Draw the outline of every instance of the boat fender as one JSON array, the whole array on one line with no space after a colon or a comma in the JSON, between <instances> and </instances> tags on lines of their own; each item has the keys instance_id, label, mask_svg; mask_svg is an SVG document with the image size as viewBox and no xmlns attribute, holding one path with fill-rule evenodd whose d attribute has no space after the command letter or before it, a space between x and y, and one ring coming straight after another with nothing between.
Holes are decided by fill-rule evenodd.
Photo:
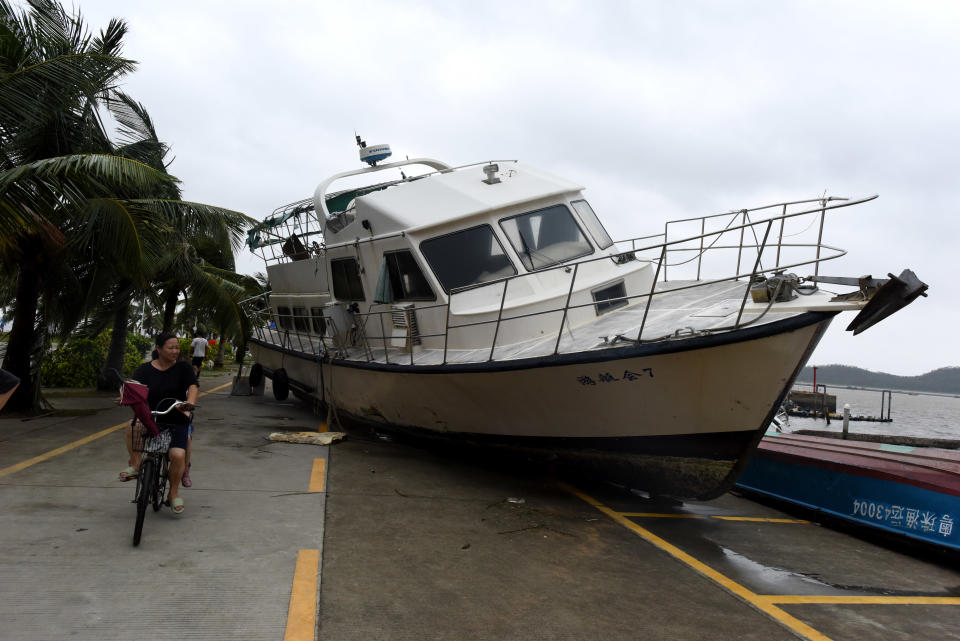
<instances>
[{"instance_id":1,"label":"boat fender","mask_svg":"<svg viewBox=\"0 0 960 641\"><path fill-rule=\"evenodd\" d=\"M251 368L248 379L251 387L252 388L258 387L262 381L263 377L263 366L259 363L255 363Z\"/></svg>"},{"instance_id":2,"label":"boat fender","mask_svg":"<svg viewBox=\"0 0 960 641\"><path fill-rule=\"evenodd\" d=\"M288 376L285 369L281 368L274 371L273 376L273 395L277 401L282 401L288 398L290 389Z\"/></svg>"}]
</instances>

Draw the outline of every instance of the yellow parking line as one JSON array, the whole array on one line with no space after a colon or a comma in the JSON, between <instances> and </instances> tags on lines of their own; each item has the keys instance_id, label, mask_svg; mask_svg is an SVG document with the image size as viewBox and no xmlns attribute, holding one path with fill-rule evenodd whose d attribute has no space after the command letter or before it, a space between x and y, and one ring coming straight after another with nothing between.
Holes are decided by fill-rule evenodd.
<instances>
[{"instance_id":1,"label":"yellow parking line","mask_svg":"<svg viewBox=\"0 0 960 641\"><path fill-rule=\"evenodd\" d=\"M39 463L43 462L61 454L65 453L93 441L124 428L129 421L124 422L83 438L37 456L5 468L0 469L0 479ZM233 384L230 382L197 395L201 397L217 391Z\"/></svg>"},{"instance_id":2,"label":"yellow parking line","mask_svg":"<svg viewBox=\"0 0 960 641\"><path fill-rule=\"evenodd\" d=\"M778 518L750 517L718 516L712 516L711 518L734 521L751 522L781 523L796 524L809 524L810 521L800 519Z\"/></svg>"},{"instance_id":3,"label":"yellow parking line","mask_svg":"<svg viewBox=\"0 0 960 641\"><path fill-rule=\"evenodd\" d=\"M289 605L288 614L284 637L284 641L313 641L315 637L317 608L317 594L319 567L319 550L299 550L295 570Z\"/></svg>"},{"instance_id":4,"label":"yellow parking line","mask_svg":"<svg viewBox=\"0 0 960 641\"><path fill-rule=\"evenodd\" d=\"M69 451L114 432L124 428L130 421L124 422L78 440L45 453L0 470L0 478L5 477Z\"/></svg>"},{"instance_id":5,"label":"yellow parking line","mask_svg":"<svg viewBox=\"0 0 960 641\"><path fill-rule=\"evenodd\" d=\"M309 492L324 492L325 487L326 461L324 458L315 458L313 464L309 485Z\"/></svg>"},{"instance_id":6,"label":"yellow parking line","mask_svg":"<svg viewBox=\"0 0 960 641\"><path fill-rule=\"evenodd\" d=\"M634 512L618 512L623 516L641 518L665 518L688 519L701 519L710 518L733 521L754 522L785 523L803 524L811 522L805 520L781 518L748 517L710 515L682 514L660 513Z\"/></svg>"},{"instance_id":7,"label":"yellow parking line","mask_svg":"<svg viewBox=\"0 0 960 641\"><path fill-rule=\"evenodd\" d=\"M810 604L883 605L960 605L960 597L893 596L819 596L797 595L758 595L758 598L772 603L783 604Z\"/></svg>"},{"instance_id":8,"label":"yellow parking line","mask_svg":"<svg viewBox=\"0 0 960 641\"><path fill-rule=\"evenodd\" d=\"M832 641L828 637L779 608L771 601L753 592L705 564L614 510L610 509L588 495L571 486L561 483L568 491L591 505L596 509L705 576L795 632L812 641Z\"/></svg>"},{"instance_id":9,"label":"yellow parking line","mask_svg":"<svg viewBox=\"0 0 960 641\"><path fill-rule=\"evenodd\" d=\"M622 516L644 518L666 518L691 519L706 518L702 516L693 514L681 514L659 513L633 512L619 512Z\"/></svg>"}]
</instances>

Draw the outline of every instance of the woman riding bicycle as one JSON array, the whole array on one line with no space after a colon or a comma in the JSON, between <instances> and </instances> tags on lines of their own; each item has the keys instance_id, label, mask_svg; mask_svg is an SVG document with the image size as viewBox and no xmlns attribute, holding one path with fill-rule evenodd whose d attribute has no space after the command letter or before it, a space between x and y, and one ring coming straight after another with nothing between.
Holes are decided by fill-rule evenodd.
<instances>
[{"instance_id":1,"label":"woman riding bicycle","mask_svg":"<svg viewBox=\"0 0 960 641\"><path fill-rule=\"evenodd\" d=\"M184 503L178 494L185 468L185 457L188 441L188 427L190 423L190 412L198 394L198 382L192 366L188 362L179 360L180 348L176 335L165 332L156 337L156 350L152 361L143 364L133 373L133 379L148 386L148 401L151 411L163 411L176 401L186 401L187 405L156 419L161 429L171 428L172 436L169 452L169 503L175 515L184 512ZM135 471L139 464L138 458L131 453L130 467Z\"/></svg>"}]
</instances>

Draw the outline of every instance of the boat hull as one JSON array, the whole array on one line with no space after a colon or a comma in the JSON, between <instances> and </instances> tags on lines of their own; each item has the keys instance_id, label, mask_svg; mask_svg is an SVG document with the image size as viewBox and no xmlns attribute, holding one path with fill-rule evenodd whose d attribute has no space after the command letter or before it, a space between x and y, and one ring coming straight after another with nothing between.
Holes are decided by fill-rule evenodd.
<instances>
[{"instance_id":1,"label":"boat hull","mask_svg":"<svg viewBox=\"0 0 960 641\"><path fill-rule=\"evenodd\" d=\"M960 551L960 529L954 529L954 522L960 518L960 454L951 450L848 441L829 438L784 434L765 437L737 483L738 488L824 513L854 524L938 546Z\"/></svg>"},{"instance_id":2,"label":"boat hull","mask_svg":"<svg viewBox=\"0 0 960 641\"><path fill-rule=\"evenodd\" d=\"M607 479L654 493L682 498L710 499L729 489L833 316L829 313L809 313L765 325L717 335L526 360L439 366L417 366L332 360L254 341L255 356L269 376L282 367L295 390L333 407L340 422L369 425L422 438L445 439L520 453L586 469Z\"/></svg>"}]
</instances>

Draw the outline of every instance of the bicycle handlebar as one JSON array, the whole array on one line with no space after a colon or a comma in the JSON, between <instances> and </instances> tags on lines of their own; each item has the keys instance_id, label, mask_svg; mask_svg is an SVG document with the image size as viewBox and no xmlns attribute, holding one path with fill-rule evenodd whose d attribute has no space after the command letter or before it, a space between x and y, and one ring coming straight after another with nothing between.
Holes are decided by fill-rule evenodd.
<instances>
[{"instance_id":1,"label":"bicycle handlebar","mask_svg":"<svg viewBox=\"0 0 960 641\"><path fill-rule=\"evenodd\" d=\"M170 406L168 409L162 412L156 411L151 411L151 414L155 417L163 416L169 413L175 409L185 406L189 411L199 406L195 404L189 403L185 401L178 401Z\"/></svg>"}]
</instances>

